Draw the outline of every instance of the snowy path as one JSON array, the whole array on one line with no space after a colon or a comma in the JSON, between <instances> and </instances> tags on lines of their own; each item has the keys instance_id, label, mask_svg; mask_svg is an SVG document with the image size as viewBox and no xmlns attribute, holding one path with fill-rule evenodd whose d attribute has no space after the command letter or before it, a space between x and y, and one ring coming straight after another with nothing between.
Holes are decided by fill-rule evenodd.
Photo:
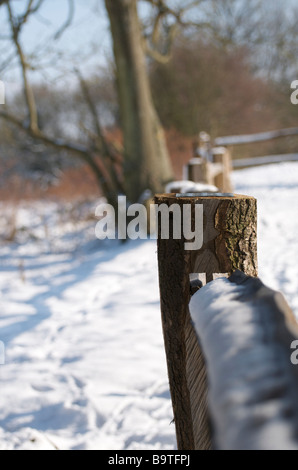
<instances>
[{"instance_id":1,"label":"snowy path","mask_svg":"<svg viewBox=\"0 0 298 470\"><path fill-rule=\"evenodd\" d=\"M237 192L254 196L258 201L258 246L259 274L263 281L271 288L282 291L298 318L298 198L298 163L285 163L243 170L234 173L234 182Z\"/></svg>"},{"instance_id":2,"label":"snowy path","mask_svg":"<svg viewBox=\"0 0 298 470\"><path fill-rule=\"evenodd\" d=\"M89 241L81 241L81 232L75 233L69 230L50 244L41 238L39 244L28 239L17 245L0 245L0 338L6 345L6 364L0 367L1 400L0 421L0 449L173 449L175 445L174 425L170 424L172 417L160 319L156 251L155 241L130 242L125 245L92 241L93 231L92 226ZM298 163L290 163L241 171L233 174L237 192L252 194L258 198L259 216L259 253L260 275L265 283L283 291L298 317L298 269L297 264L298 242ZM35 208L28 213L39 231L37 212Z\"/></svg>"},{"instance_id":3,"label":"snowy path","mask_svg":"<svg viewBox=\"0 0 298 470\"><path fill-rule=\"evenodd\" d=\"M28 246L19 247L12 258L9 252L2 254L0 278L1 291L1 338L6 344L6 365L0 368L2 406L0 413L0 447L5 448L37 448L54 445L61 449L174 448L174 434L168 388L160 322L155 246L155 241L114 247L108 244L106 250L80 253L75 257L63 254L27 255ZM18 270L14 267L15 261L23 259L26 282L21 280Z\"/></svg>"}]
</instances>

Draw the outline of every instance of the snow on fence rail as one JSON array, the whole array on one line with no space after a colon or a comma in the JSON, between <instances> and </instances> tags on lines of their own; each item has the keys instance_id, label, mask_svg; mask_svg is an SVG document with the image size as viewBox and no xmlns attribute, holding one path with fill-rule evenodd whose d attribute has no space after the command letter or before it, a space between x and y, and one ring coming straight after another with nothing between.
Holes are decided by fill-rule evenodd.
<instances>
[{"instance_id":1,"label":"snow on fence rail","mask_svg":"<svg viewBox=\"0 0 298 470\"><path fill-rule=\"evenodd\" d=\"M232 163L233 168L243 168L253 166L259 166L269 164L285 162L292 161L298 161L298 154L281 154L279 155L271 155L259 157L246 158L233 160Z\"/></svg>"},{"instance_id":2,"label":"snow on fence rail","mask_svg":"<svg viewBox=\"0 0 298 470\"><path fill-rule=\"evenodd\" d=\"M214 143L215 146L228 146L248 144L262 142L284 137L294 136L298 135L298 128L290 128L286 129L282 129L273 131L244 135L232 136L228 136L215 138ZM272 155L240 159L234 159L232 162L232 168L243 168L251 166L256 166L282 162L287 161L298 161L298 154L290 154Z\"/></svg>"},{"instance_id":3,"label":"snow on fence rail","mask_svg":"<svg viewBox=\"0 0 298 470\"><path fill-rule=\"evenodd\" d=\"M291 362L291 345L298 334L294 317L282 296L266 288L257 277L257 265L256 200L252 197L237 195L203 196L199 194L171 194L157 195L154 202L159 205L190 204L194 215L196 204L203 204L204 229L202 249L195 251L185 251L184 246L185 239L163 239L161 229L158 234L158 260L162 323L178 449L183 450L259 448L298 448L298 403L296 396L298 381L298 370ZM205 282L205 287L194 293ZM290 322L292 331L287 327ZM210 417L212 425L212 433L210 427ZM238 269L242 272L234 274Z\"/></svg>"},{"instance_id":4,"label":"snow on fence rail","mask_svg":"<svg viewBox=\"0 0 298 470\"><path fill-rule=\"evenodd\" d=\"M232 159L228 147L235 145L248 144L271 140L278 138L298 135L298 128L281 129L281 130L252 134L246 135L219 137L212 142L210 136L205 132L200 132L193 145L194 156L183 169L183 179L217 186L222 192L230 192L232 189L230 173L232 169L243 168L290 161L298 161L298 154L291 153L287 154L261 156L250 158L236 159Z\"/></svg>"},{"instance_id":5,"label":"snow on fence rail","mask_svg":"<svg viewBox=\"0 0 298 470\"><path fill-rule=\"evenodd\" d=\"M251 158L236 159L232 159L231 154L227 146L261 142L288 136L298 135L298 128L292 128L247 135L219 137L212 142L210 136L205 132L200 132L193 145L193 150L194 156L183 169L183 180L212 185L215 185L221 192L232 192L231 175L232 169L243 168L290 161L298 161L298 154L287 154L260 156Z\"/></svg>"},{"instance_id":6,"label":"snow on fence rail","mask_svg":"<svg viewBox=\"0 0 298 470\"><path fill-rule=\"evenodd\" d=\"M265 132L245 135L231 136L219 137L214 140L215 146L226 146L247 144L261 142L284 137L298 135L298 128L289 128L287 129L282 129L274 131Z\"/></svg>"},{"instance_id":7,"label":"snow on fence rail","mask_svg":"<svg viewBox=\"0 0 298 470\"><path fill-rule=\"evenodd\" d=\"M190 312L198 338L208 365L207 372L209 384L208 402L213 432L212 440L213 448L223 450L298 450L298 404L297 400L298 378L298 367L291 362L291 346L298 337L297 325L294 315L281 294L265 287L259 279L247 276L240 272L236 272L228 279L219 279L203 288L192 297L190 304Z\"/></svg>"}]
</instances>

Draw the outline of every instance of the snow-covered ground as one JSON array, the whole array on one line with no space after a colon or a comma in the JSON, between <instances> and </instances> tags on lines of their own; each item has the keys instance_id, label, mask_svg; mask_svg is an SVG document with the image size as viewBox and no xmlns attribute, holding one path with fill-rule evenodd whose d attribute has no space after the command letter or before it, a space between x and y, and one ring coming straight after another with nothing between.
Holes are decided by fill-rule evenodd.
<instances>
[{"instance_id":1,"label":"snow-covered ground","mask_svg":"<svg viewBox=\"0 0 298 470\"><path fill-rule=\"evenodd\" d=\"M233 178L236 192L254 196L258 201L258 248L259 274L264 283L274 289L282 291L298 318L298 198L298 163L294 162L260 167L234 172Z\"/></svg>"},{"instance_id":2,"label":"snow-covered ground","mask_svg":"<svg viewBox=\"0 0 298 470\"><path fill-rule=\"evenodd\" d=\"M0 339L6 345L6 364L0 367L1 400L0 419L0 449L175 449L175 433L167 377L160 318L156 250L156 241L139 241L122 244L112 241L100 242L94 238L95 221L86 221L83 212L78 211L73 214L76 223L70 223L56 205L40 203L32 207L23 205L17 210L18 243L0 245ZM235 192L253 195L258 198L259 224L259 265L260 275L266 284L283 292L298 317L298 163L288 163L234 172ZM0 232L3 227L7 208L3 203L1 209Z\"/></svg>"}]
</instances>

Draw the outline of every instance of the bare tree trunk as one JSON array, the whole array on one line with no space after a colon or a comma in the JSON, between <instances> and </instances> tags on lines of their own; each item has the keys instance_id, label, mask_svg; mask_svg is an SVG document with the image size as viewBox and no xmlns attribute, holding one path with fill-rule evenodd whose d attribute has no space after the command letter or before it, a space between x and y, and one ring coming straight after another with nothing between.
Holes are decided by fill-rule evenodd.
<instances>
[{"instance_id":1,"label":"bare tree trunk","mask_svg":"<svg viewBox=\"0 0 298 470\"><path fill-rule=\"evenodd\" d=\"M152 102L149 80L147 74L140 27L137 10L136 0L105 0L106 7L109 15L114 49L114 53L117 71L117 81L121 115L124 136L125 158L124 172L125 176L126 192L130 201L136 202L145 189L150 189L154 192L163 191L163 185L173 179L173 174L165 142L164 134Z\"/></svg>"},{"instance_id":2,"label":"bare tree trunk","mask_svg":"<svg viewBox=\"0 0 298 470\"><path fill-rule=\"evenodd\" d=\"M28 76L30 65L28 59L25 54L20 40L22 28L27 21L29 16L37 12L43 2L39 1L33 8L34 0L28 0L27 8L23 16L15 16L12 7L12 2L5 2L11 31L11 38L15 46L22 74L24 95L29 119L29 124L23 119L16 115L0 110L0 117L12 123L20 129L27 133L31 138L41 141L47 145L59 150L65 150L76 156L81 158L89 167L92 171L100 188L107 199L115 208L118 202L117 197L119 193L124 193L122 185L115 168L115 157L109 147L102 132L96 110L90 97L88 88L82 76L78 73L79 78L83 94L92 116L100 143L100 148L92 148L72 142L68 142L62 139L54 138L43 133L38 124L38 111L33 89ZM59 30L57 34L61 34L63 29L67 27L72 16L74 3L69 1L70 8L69 17L63 28ZM103 161L97 160L96 155L100 154Z\"/></svg>"}]
</instances>

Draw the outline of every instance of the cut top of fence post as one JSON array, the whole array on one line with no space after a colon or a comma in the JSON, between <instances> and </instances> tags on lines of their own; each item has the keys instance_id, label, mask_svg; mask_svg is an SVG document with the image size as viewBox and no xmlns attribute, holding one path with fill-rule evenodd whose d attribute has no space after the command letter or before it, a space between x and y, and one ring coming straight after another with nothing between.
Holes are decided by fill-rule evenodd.
<instances>
[{"instance_id":1,"label":"cut top of fence post","mask_svg":"<svg viewBox=\"0 0 298 470\"><path fill-rule=\"evenodd\" d=\"M183 235L183 226L181 231L182 235L181 240L162 240L159 233L158 238L159 250L163 247L167 250L166 246L174 248L174 243L177 257L180 249L185 262L189 266L185 268L192 273L206 273L207 281L213 280L213 274L224 273L232 274L237 268L248 275L257 276L257 200L250 196L235 194L203 194L189 194L164 194L156 195L155 202L159 207L162 203L169 207L174 204L178 204L183 215L184 206L192 206L192 226L195 227L195 205L199 204L203 205L203 245L199 250L189 251L184 249L186 240ZM183 221L183 217L181 217L181 225Z\"/></svg>"}]
</instances>

